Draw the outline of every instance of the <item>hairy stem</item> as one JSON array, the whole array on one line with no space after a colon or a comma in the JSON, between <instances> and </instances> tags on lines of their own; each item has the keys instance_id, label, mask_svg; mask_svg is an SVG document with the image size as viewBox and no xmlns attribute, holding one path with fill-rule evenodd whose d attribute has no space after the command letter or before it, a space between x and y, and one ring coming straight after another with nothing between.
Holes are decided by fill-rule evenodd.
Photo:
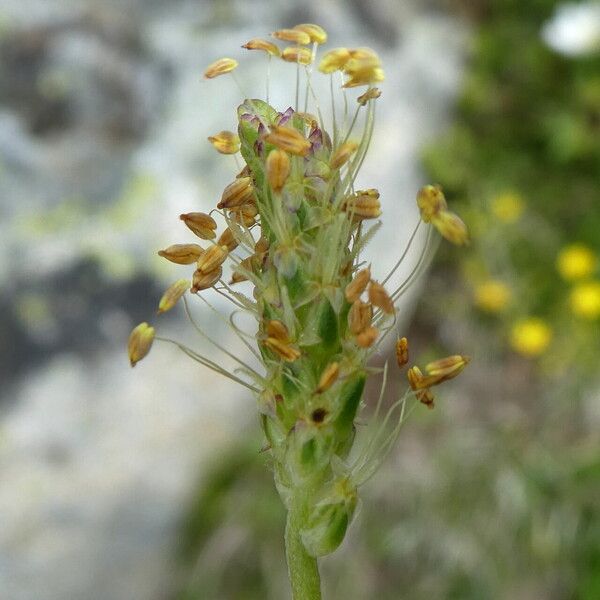
<instances>
[{"instance_id":1,"label":"hairy stem","mask_svg":"<svg viewBox=\"0 0 600 600\"><path fill-rule=\"evenodd\" d=\"M320 577L318 569L317 560L307 553L300 537L300 530L307 522L307 503L306 496L301 493L296 493L291 503L287 517L285 536L286 555L289 575L294 600L321 600Z\"/></svg>"}]
</instances>

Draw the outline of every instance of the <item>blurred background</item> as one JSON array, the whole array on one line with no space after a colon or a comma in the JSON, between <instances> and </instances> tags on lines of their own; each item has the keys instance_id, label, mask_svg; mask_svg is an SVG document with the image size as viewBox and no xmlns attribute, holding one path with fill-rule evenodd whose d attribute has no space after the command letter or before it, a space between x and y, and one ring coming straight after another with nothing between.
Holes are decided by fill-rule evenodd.
<instances>
[{"instance_id":1,"label":"blurred background","mask_svg":"<svg viewBox=\"0 0 600 600\"><path fill-rule=\"evenodd\" d=\"M305 0L2 0L0 18L0 596L9 600L279 599L288 597L282 542L284 515L265 464L253 398L168 347L158 347L132 372L124 349L131 326L153 318L163 288L185 274L156 256L157 249L190 239L177 217L182 212L210 209L237 169L232 159L215 154L205 137L233 127L241 93L231 81L203 82L204 66L225 54L241 59L240 80L248 95L262 96L266 63L238 47L247 40L299 22L317 22L329 30L329 46L371 46L381 55L386 71L372 151L361 174L366 186L381 190L385 226L370 251L384 273L394 262L416 220L415 193L425 181L442 184L452 209L464 216L473 238L466 250L442 244L426 277L401 311L415 362L459 351L474 358L466 373L439 393L436 411L414 411L384 469L364 488L362 507L340 551L322 561L326 598L437 599L596 600L600 592L600 3L547 0ZM293 71L278 64L273 73L273 101L282 110L292 103ZM160 317L160 332L199 345L180 309ZM229 331L198 305L198 318L209 331L227 341Z\"/></svg>"}]
</instances>

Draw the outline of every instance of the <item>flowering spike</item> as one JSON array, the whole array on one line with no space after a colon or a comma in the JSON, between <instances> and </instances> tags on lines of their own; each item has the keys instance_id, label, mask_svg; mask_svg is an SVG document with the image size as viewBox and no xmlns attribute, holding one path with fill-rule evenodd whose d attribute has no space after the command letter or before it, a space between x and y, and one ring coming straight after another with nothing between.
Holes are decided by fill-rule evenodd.
<instances>
[{"instance_id":1,"label":"flowering spike","mask_svg":"<svg viewBox=\"0 0 600 600\"><path fill-rule=\"evenodd\" d=\"M295 26L292 29L304 32L308 34L310 39L310 42L315 43L320 45L325 43L328 37L326 32L323 28L318 25L314 24L299 24Z\"/></svg>"},{"instance_id":2,"label":"flowering spike","mask_svg":"<svg viewBox=\"0 0 600 600\"><path fill-rule=\"evenodd\" d=\"M207 240L213 239L217 236L215 232L217 225L213 218L204 213L198 212L181 214L180 218L192 232L202 239Z\"/></svg>"},{"instance_id":3,"label":"flowering spike","mask_svg":"<svg viewBox=\"0 0 600 600\"><path fill-rule=\"evenodd\" d=\"M306 45L311 42L311 38L309 34L304 31L293 29L281 29L270 34L277 39L284 41L290 42L301 45Z\"/></svg>"},{"instance_id":4,"label":"flowering spike","mask_svg":"<svg viewBox=\"0 0 600 600\"><path fill-rule=\"evenodd\" d=\"M155 329L146 322L143 322L134 328L129 336L128 345L128 352L130 364L133 367L149 353L155 336Z\"/></svg>"},{"instance_id":5,"label":"flowering spike","mask_svg":"<svg viewBox=\"0 0 600 600\"><path fill-rule=\"evenodd\" d=\"M207 138L209 141L218 152L222 154L236 154L240 148L240 140L238 135L230 131L225 130Z\"/></svg>"},{"instance_id":6,"label":"flowering spike","mask_svg":"<svg viewBox=\"0 0 600 600\"><path fill-rule=\"evenodd\" d=\"M253 38L241 47L250 50L261 50L268 53L269 55L278 57L281 56L281 52L279 48L273 43L267 40L259 38Z\"/></svg>"},{"instance_id":7,"label":"flowering spike","mask_svg":"<svg viewBox=\"0 0 600 600\"><path fill-rule=\"evenodd\" d=\"M174 244L165 249L158 252L158 255L176 264L184 265L193 264L204 254L205 250L197 244Z\"/></svg>"},{"instance_id":8,"label":"flowering spike","mask_svg":"<svg viewBox=\"0 0 600 600\"><path fill-rule=\"evenodd\" d=\"M204 78L211 79L224 74L228 73L232 71L238 66L238 62L234 59L228 58L222 58L212 63L204 72Z\"/></svg>"},{"instance_id":9,"label":"flowering spike","mask_svg":"<svg viewBox=\"0 0 600 600\"><path fill-rule=\"evenodd\" d=\"M165 292L161 298L159 304L158 313L161 314L170 310L176 305L179 300L185 293L188 289L190 285L190 281L187 279L180 279L171 285Z\"/></svg>"}]
</instances>

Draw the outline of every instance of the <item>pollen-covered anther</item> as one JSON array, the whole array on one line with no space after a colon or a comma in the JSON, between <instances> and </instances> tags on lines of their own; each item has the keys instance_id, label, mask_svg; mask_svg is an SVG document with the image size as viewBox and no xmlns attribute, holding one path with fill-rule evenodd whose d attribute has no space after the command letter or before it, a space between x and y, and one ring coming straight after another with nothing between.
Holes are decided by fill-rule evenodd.
<instances>
[{"instance_id":1,"label":"pollen-covered anther","mask_svg":"<svg viewBox=\"0 0 600 600\"><path fill-rule=\"evenodd\" d=\"M238 66L238 62L234 59L225 57L218 60L214 62L206 69L204 73L204 78L211 79L224 74L228 73L232 71Z\"/></svg>"},{"instance_id":2,"label":"pollen-covered anther","mask_svg":"<svg viewBox=\"0 0 600 600\"><path fill-rule=\"evenodd\" d=\"M299 132L295 129L279 126L273 126L270 132L264 138L267 142L293 155L304 156L311 150L311 143Z\"/></svg>"},{"instance_id":3,"label":"pollen-covered anther","mask_svg":"<svg viewBox=\"0 0 600 600\"><path fill-rule=\"evenodd\" d=\"M299 358L300 358L301 354L299 350L289 343L281 341L275 338L269 337L264 342L266 347L287 362L293 362Z\"/></svg>"},{"instance_id":4,"label":"pollen-covered anther","mask_svg":"<svg viewBox=\"0 0 600 600\"><path fill-rule=\"evenodd\" d=\"M349 141L340 145L339 147L333 154L330 161L330 167L333 169L338 169L345 164L356 151L358 148L358 143L353 141Z\"/></svg>"},{"instance_id":5,"label":"pollen-covered anther","mask_svg":"<svg viewBox=\"0 0 600 600\"><path fill-rule=\"evenodd\" d=\"M445 239L456 245L464 245L468 243L469 239L468 231L466 226L459 216L452 212L447 210L442 210L431 218L431 223Z\"/></svg>"},{"instance_id":6,"label":"pollen-covered anther","mask_svg":"<svg viewBox=\"0 0 600 600\"><path fill-rule=\"evenodd\" d=\"M320 45L325 43L328 37L326 31L321 27L319 25L306 23L307 24L299 24L293 27L293 30L301 31L307 33L310 39L310 42L315 43Z\"/></svg>"},{"instance_id":7,"label":"pollen-covered anther","mask_svg":"<svg viewBox=\"0 0 600 600\"><path fill-rule=\"evenodd\" d=\"M365 290L371 278L370 268L368 267L357 272L352 281L345 287L345 294L346 300L350 303L352 303L359 299L361 295Z\"/></svg>"},{"instance_id":8,"label":"pollen-covered anther","mask_svg":"<svg viewBox=\"0 0 600 600\"><path fill-rule=\"evenodd\" d=\"M358 346L362 348L368 348L372 346L376 340L379 334L379 330L374 326L370 326L363 331L356 335L355 339Z\"/></svg>"},{"instance_id":9,"label":"pollen-covered anther","mask_svg":"<svg viewBox=\"0 0 600 600\"><path fill-rule=\"evenodd\" d=\"M271 35L277 39L284 41L290 42L301 45L308 45L311 41L311 37L307 32L296 29L282 29L274 32Z\"/></svg>"},{"instance_id":10,"label":"pollen-covered anther","mask_svg":"<svg viewBox=\"0 0 600 600\"><path fill-rule=\"evenodd\" d=\"M226 187L223 193L220 201L216 207L220 209L224 208L229 209L248 203L254 202L254 189L251 177L240 177Z\"/></svg>"},{"instance_id":11,"label":"pollen-covered anther","mask_svg":"<svg viewBox=\"0 0 600 600\"><path fill-rule=\"evenodd\" d=\"M266 169L268 181L271 188L274 192L279 193L287 181L291 168L291 162L286 152L279 149L274 149L268 154L266 161Z\"/></svg>"},{"instance_id":12,"label":"pollen-covered anther","mask_svg":"<svg viewBox=\"0 0 600 600\"><path fill-rule=\"evenodd\" d=\"M278 46L271 42L267 40L260 38L253 38L241 47L250 50L260 50L268 53L269 55L278 57L281 56L281 52Z\"/></svg>"},{"instance_id":13,"label":"pollen-covered anther","mask_svg":"<svg viewBox=\"0 0 600 600\"><path fill-rule=\"evenodd\" d=\"M387 314L393 314L395 310L393 302L383 285L375 281L371 281L368 292L369 300L372 304Z\"/></svg>"},{"instance_id":14,"label":"pollen-covered anther","mask_svg":"<svg viewBox=\"0 0 600 600\"><path fill-rule=\"evenodd\" d=\"M329 51L324 55L319 63L318 70L323 73L328 74L343 69L345 65L351 58L350 49L341 47L343 48L336 48Z\"/></svg>"},{"instance_id":15,"label":"pollen-covered anther","mask_svg":"<svg viewBox=\"0 0 600 600\"><path fill-rule=\"evenodd\" d=\"M208 274L218 268L228 258L228 250L226 246L220 246L215 244L205 251L201 257L197 260L197 270L204 274Z\"/></svg>"},{"instance_id":16,"label":"pollen-covered anther","mask_svg":"<svg viewBox=\"0 0 600 600\"><path fill-rule=\"evenodd\" d=\"M292 46L284 49L281 55L282 59L287 62L299 63L305 65L311 64L312 60L312 55L311 51L307 48Z\"/></svg>"},{"instance_id":17,"label":"pollen-covered anther","mask_svg":"<svg viewBox=\"0 0 600 600\"><path fill-rule=\"evenodd\" d=\"M398 367L402 367L408 363L409 359L409 350L408 341L406 337L402 337L396 341L395 350Z\"/></svg>"},{"instance_id":18,"label":"pollen-covered anther","mask_svg":"<svg viewBox=\"0 0 600 600\"><path fill-rule=\"evenodd\" d=\"M379 201L379 193L376 189L360 190L347 198L342 205L342 209L349 214L355 219L360 220L365 219L376 218L381 215L381 205Z\"/></svg>"},{"instance_id":19,"label":"pollen-covered anther","mask_svg":"<svg viewBox=\"0 0 600 600\"><path fill-rule=\"evenodd\" d=\"M465 367L470 362L470 358L468 356L458 355L453 355L432 362L426 365L425 369L428 375L442 378L440 382L456 377Z\"/></svg>"},{"instance_id":20,"label":"pollen-covered anther","mask_svg":"<svg viewBox=\"0 0 600 600\"><path fill-rule=\"evenodd\" d=\"M369 85L383 81L385 78L378 55L371 48L360 48L350 50L350 59L344 64L343 71L349 78L342 87L348 88L364 85Z\"/></svg>"},{"instance_id":21,"label":"pollen-covered anther","mask_svg":"<svg viewBox=\"0 0 600 600\"><path fill-rule=\"evenodd\" d=\"M373 313L372 305L358 300L356 300L351 307L348 314L348 324L351 334L358 335L370 326Z\"/></svg>"},{"instance_id":22,"label":"pollen-covered anther","mask_svg":"<svg viewBox=\"0 0 600 600\"><path fill-rule=\"evenodd\" d=\"M236 133L224 130L212 136L208 136L208 140L219 153L228 155L237 153L240 149L240 138Z\"/></svg>"},{"instance_id":23,"label":"pollen-covered anther","mask_svg":"<svg viewBox=\"0 0 600 600\"><path fill-rule=\"evenodd\" d=\"M426 185L419 190L417 194L417 202L423 222L429 223L434 216L447 209L447 203L441 187L438 185Z\"/></svg>"},{"instance_id":24,"label":"pollen-covered anther","mask_svg":"<svg viewBox=\"0 0 600 600\"><path fill-rule=\"evenodd\" d=\"M163 250L158 251L158 255L176 264L186 265L195 263L205 252L203 248L197 244L174 244Z\"/></svg>"},{"instance_id":25,"label":"pollen-covered anther","mask_svg":"<svg viewBox=\"0 0 600 600\"><path fill-rule=\"evenodd\" d=\"M214 219L207 214L200 212L194 212L190 213L181 214L180 218L193 233L202 239L209 240L214 239L216 235L215 231L217 227L217 224Z\"/></svg>"},{"instance_id":26,"label":"pollen-covered anther","mask_svg":"<svg viewBox=\"0 0 600 600\"><path fill-rule=\"evenodd\" d=\"M365 106L369 100L376 99L380 97L382 92L378 87L373 87L368 89L365 93L361 95L357 98L357 102L362 106Z\"/></svg>"},{"instance_id":27,"label":"pollen-covered anther","mask_svg":"<svg viewBox=\"0 0 600 600\"><path fill-rule=\"evenodd\" d=\"M134 328L131 333L128 340L128 354L131 366L133 367L149 353L155 337L155 329L146 322L143 322Z\"/></svg>"},{"instance_id":28,"label":"pollen-covered anther","mask_svg":"<svg viewBox=\"0 0 600 600\"><path fill-rule=\"evenodd\" d=\"M222 267L220 266L209 272L204 272L198 269L194 272L192 280L192 286L190 290L193 293L213 287L221 278L223 273Z\"/></svg>"},{"instance_id":29,"label":"pollen-covered anther","mask_svg":"<svg viewBox=\"0 0 600 600\"><path fill-rule=\"evenodd\" d=\"M322 393L329 389L335 382L339 378L340 366L338 362L332 362L325 368L320 377L318 385L315 393Z\"/></svg>"},{"instance_id":30,"label":"pollen-covered anther","mask_svg":"<svg viewBox=\"0 0 600 600\"><path fill-rule=\"evenodd\" d=\"M217 244L220 246L225 246L230 252L234 250L238 247L239 243L235 237L231 229L228 226L223 232L219 238L218 237Z\"/></svg>"},{"instance_id":31,"label":"pollen-covered anther","mask_svg":"<svg viewBox=\"0 0 600 600\"><path fill-rule=\"evenodd\" d=\"M190 286L190 281L187 279L180 279L171 285L164 293L159 302L158 313L161 314L170 310L174 307L182 296L183 296Z\"/></svg>"}]
</instances>

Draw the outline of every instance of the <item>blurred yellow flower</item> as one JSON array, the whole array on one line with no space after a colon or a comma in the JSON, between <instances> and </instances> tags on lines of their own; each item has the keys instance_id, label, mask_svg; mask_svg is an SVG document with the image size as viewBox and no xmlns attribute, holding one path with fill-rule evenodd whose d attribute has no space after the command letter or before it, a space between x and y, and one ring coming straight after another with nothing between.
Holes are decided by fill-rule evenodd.
<instances>
[{"instance_id":1,"label":"blurred yellow flower","mask_svg":"<svg viewBox=\"0 0 600 600\"><path fill-rule=\"evenodd\" d=\"M524 210L524 203L521 196L515 192L507 192L497 196L492 200L491 205L492 214L500 221L506 223L514 223L520 218Z\"/></svg>"},{"instance_id":2,"label":"blurred yellow flower","mask_svg":"<svg viewBox=\"0 0 600 600\"><path fill-rule=\"evenodd\" d=\"M557 257L556 266L561 276L566 280L576 280L588 276L594 271L597 261L597 256L590 248L582 244L573 244L563 248Z\"/></svg>"},{"instance_id":3,"label":"blurred yellow flower","mask_svg":"<svg viewBox=\"0 0 600 600\"><path fill-rule=\"evenodd\" d=\"M552 330L542 319L536 318L528 318L519 321L514 324L511 331L510 340L512 346L516 351L525 356L532 357L542 354L547 348L550 343L552 336Z\"/></svg>"},{"instance_id":4,"label":"blurred yellow flower","mask_svg":"<svg viewBox=\"0 0 600 600\"><path fill-rule=\"evenodd\" d=\"M571 292L570 299L571 309L575 315L589 319L594 319L600 316L600 281L590 281L592 282L581 283L575 286Z\"/></svg>"},{"instance_id":5,"label":"blurred yellow flower","mask_svg":"<svg viewBox=\"0 0 600 600\"><path fill-rule=\"evenodd\" d=\"M504 282L497 280L491 279L480 284L475 288L474 295L475 304L480 309L486 312L495 313L503 311L511 300L512 294L510 288Z\"/></svg>"}]
</instances>

